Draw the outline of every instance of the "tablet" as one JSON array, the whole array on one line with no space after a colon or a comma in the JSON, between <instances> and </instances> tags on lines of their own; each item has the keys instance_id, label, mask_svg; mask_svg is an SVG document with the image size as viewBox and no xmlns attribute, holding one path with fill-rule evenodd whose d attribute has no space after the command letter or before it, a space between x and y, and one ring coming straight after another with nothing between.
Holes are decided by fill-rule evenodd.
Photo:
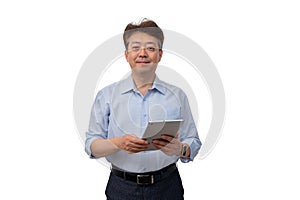
<instances>
[{"instance_id":1,"label":"tablet","mask_svg":"<svg viewBox=\"0 0 300 200\"><path fill-rule=\"evenodd\" d=\"M174 137L175 137L179 129L181 124L183 121L183 119L178 119L174 120L165 120L153 121L149 121L146 129L143 135L142 139L144 139L148 141L150 145L148 149L146 150L157 150L155 146L153 145L152 140L155 139L160 139L162 135L168 135Z\"/></svg>"}]
</instances>

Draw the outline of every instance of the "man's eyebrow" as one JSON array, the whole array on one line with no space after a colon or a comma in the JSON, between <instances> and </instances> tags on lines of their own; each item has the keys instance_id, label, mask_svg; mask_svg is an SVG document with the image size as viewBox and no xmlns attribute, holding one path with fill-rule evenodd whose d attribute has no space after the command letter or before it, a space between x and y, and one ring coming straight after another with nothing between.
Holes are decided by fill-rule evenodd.
<instances>
[{"instance_id":1,"label":"man's eyebrow","mask_svg":"<svg viewBox=\"0 0 300 200\"><path fill-rule=\"evenodd\" d=\"M131 46L136 45L141 45L141 42L133 41L134 42L129 42L130 47Z\"/></svg>"},{"instance_id":2,"label":"man's eyebrow","mask_svg":"<svg viewBox=\"0 0 300 200\"><path fill-rule=\"evenodd\" d=\"M142 44L142 42L134 41L132 41L131 44ZM144 43L146 44L156 44L156 42L154 42L149 41L149 42Z\"/></svg>"}]
</instances>

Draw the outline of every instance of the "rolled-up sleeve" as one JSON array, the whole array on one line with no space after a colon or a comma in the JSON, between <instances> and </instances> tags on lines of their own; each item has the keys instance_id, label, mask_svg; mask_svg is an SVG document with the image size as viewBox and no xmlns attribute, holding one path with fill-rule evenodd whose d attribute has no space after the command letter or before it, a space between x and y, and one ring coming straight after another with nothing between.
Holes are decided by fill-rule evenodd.
<instances>
[{"instance_id":1,"label":"rolled-up sleeve","mask_svg":"<svg viewBox=\"0 0 300 200\"><path fill-rule=\"evenodd\" d=\"M109 104L107 100L108 99L103 90L102 90L100 91L99 91L92 106L90 118L88 131L86 132L85 149L86 153L91 157L89 158L94 158L91 151L91 145L93 141L100 138L103 139L107 139L108 132L109 118L110 111L109 106Z\"/></svg>"},{"instance_id":2,"label":"rolled-up sleeve","mask_svg":"<svg viewBox=\"0 0 300 200\"><path fill-rule=\"evenodd\" d=\"M190 147L190 154L189 158L180 158L181 161L185 163L190 162L188 161L193 161L200 149L202 144L199 138L197 129L193 119L192 112L191 112L187 96L183 93L183 96L181 96L181 102L182 102L181 106L182 117L184 120L181 127L180 128L179 133L180 141L184 143L187 143Z\"/></svg>"}]
</instances>

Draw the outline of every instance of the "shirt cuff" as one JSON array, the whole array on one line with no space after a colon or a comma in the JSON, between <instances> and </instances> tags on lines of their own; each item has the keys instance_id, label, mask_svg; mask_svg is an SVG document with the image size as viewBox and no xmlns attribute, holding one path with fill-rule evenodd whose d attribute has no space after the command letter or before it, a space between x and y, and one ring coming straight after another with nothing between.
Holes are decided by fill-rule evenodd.
<instances>
[{"instance_id":1,"label":"shirt cuff","mask_svg":"<svg viewBox=\"0 0 300 200\"><path fill-rule=\"evenodd\" d=\"M186 163L190 162L191 161L193 160L188 157L186 158L180 158L181 162Z\"/></svg>"}]
</instances>

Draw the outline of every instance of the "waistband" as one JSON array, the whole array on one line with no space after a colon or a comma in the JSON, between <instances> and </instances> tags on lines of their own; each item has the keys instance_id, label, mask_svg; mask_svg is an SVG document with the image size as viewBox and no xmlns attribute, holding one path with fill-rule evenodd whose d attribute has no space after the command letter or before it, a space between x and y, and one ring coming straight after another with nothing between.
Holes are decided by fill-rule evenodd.
<instances>
[{"instance_id":1,"label":"waistband","mask_svg":"<svg viewBox=\"0 0 300 200\"><path fill-rule=\"evenodd\" d=\"M126 172L118 169L112 168L111 171L114 174L119 177L124 179L125 180L131 181L136 183L139 185L150 185L155 183L169 176L173 171L177 170L177 167L175 163L172 164L167 166L159 170L150 172L142 173L138 173Z\"/></svg>"}]
</instances>

